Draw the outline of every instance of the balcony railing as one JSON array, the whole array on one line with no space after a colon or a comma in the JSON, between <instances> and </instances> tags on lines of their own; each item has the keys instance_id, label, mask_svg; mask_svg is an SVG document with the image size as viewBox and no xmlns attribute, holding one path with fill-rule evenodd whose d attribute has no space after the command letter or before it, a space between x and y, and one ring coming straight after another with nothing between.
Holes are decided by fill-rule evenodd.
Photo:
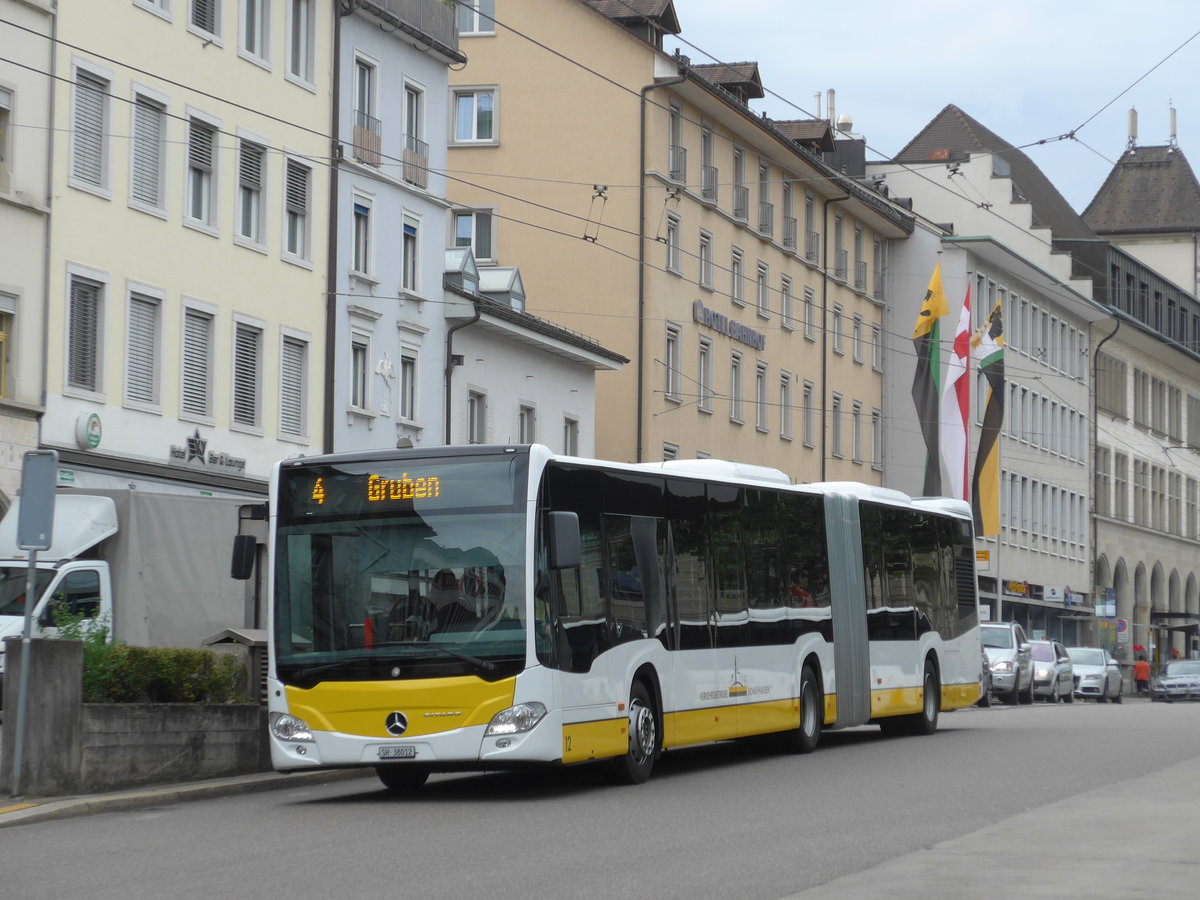
<instances>
[{"instance_id":1,"label":"balcony railing","mask_svg":"<svg viewBox=\"0 0 1200 900\"><path fill-rule=\"evenodd\" d=\"M819 254L820 238L819 233L815 231L806 231L805 256L806 260L815 263L818 259Z\"/></svg>"},{"instance_id":2,"label":"balcony railing","mask_svg":"<svg viewBox=\"0 0 1200 900\"><path fill-rule=\"evenodd\" d=\"M360 110L356 110L354 114L353 140L354 146L354 158L358 161L373 166L379 166L381 161L381 129L379 120Z\"/></svg>"},{"instance_id":3,"label":"balcony railing","mask_svg":"<svg viewBox=\"0 0 1200 900\"><path fill-rule=\"evenodd\" d=\"M744 185L735 184L733 187L733 206L732 211L734 218L739 219L744 221L748 220L748 207L749 189Z\"/></svg>"},{"instance_id":4,"label":"balcony railing","mask_svg":"<svg viewBox=\"0 0 1200 900\"><path fill-rule=\"evenodd\" d=\"M670 145L669 152L670 169L669 174L670 179L677 182L686 182L687 168L687 148L679 145Z\"/></svg>"},{"instance_id":5,"label":"balcony railing","mask_svg":"<svg viewBox=\"0 0 1200 900\"><path fill-rule=\"evenodd\" d=\"M406 135L403 159L403 176L405 181L423 188L428 186L428 144L410 135Z\"/></svg>"},{"instance_id":6,"label":"balcony railing","mask_svg":"<svg viewBox=\"0 0 1200 900\"><path fill-rule=\"evenodd\" d=\"M865 290L867 282L867 265L865 261L857 261L855 265L855 270L854 287L859 290Z\"/></svg>"},{"instance_id":7,"label":"balcony railing","mask_svg":"<svg viewBox=\"0 0 1200 900\"><path fill-rule=\"evenodd\" d=\"M783 219L783 244L785 248L793 250L797 249L797 227L798 225L796 217L785 216Z\"/></svg>"},{"instance_id":8,"label":"balcony railing","mask_svg":"<svg viewBox=\"0 0 1200 900\"><path fill-rule=\"evenodd\" d=\"M701 166L701 191L703 199L716 204L718 197L719 171L717 167L709 165Z\"/></svg>"},{"instance_id":9,"label":"balcony railing","mask_svg":"<svg viewBox=\"0 0 1200 900\"><path fill-rule=\"evenodd\" d=\"M848 251L844 249L836 249L835 254L834 277L843 280L847 280L848 270Z\"/></svg>"},{"instance_id":10,"label":"balcony railing","mask_svg":"<svg viewBox=\"0 0 1200 900\"><path fill-rule=\"evenodd\" d=\"M426 44L432 43L455 53L460 49L455 4L448 4L439 0L371 0L390 29L397 27Z\"/></svg>"},{"instance_id":11,"label":"balcony railing","mask_svg":"<svg viewBox=\"0 0 1200 900\"><path fill-rule=\"evenodd\" d=\"M884 300L884 280L883 273L877 268L874 273L873 296L876 300Z\"/></svg>"},{"instance_id":12,"label":"balcony railing","mask_svg":"<svg viewBox=\"0 0 1200 900\"><path fill-rule=\"evenodd\" d=\"M759 206L759 220L758 229L760 233L769 236L774 233L774 205L767 201L760 201Z\"/></svg>"}]
</instances>

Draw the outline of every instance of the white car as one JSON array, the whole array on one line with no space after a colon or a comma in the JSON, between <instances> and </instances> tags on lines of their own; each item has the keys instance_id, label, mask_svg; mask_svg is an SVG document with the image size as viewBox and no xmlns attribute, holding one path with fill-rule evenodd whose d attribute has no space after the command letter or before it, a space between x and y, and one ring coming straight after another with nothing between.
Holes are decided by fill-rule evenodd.
<instances>
[{"instance_id":1,"label":"white car","mask_svg":"<svg viewBox=\"0 0 1200 900\"><path fill-rule=\"evenodd\" d=\"M981 623L981 637L983 646L991 665L992 679L992 692L1010 704L1031 704L1033 700L1033 669L1030 644L1021 625L1014 622L1002 623Z\"/></svg>"},{"instance_id":2,"label":"white car","mask_svg":"<svg viewBox=\"0 0 1200 900\"><path fill-rule=\"evenodd\" d=\"M1122 685L1123 679L1118 662L1103 648L1069 647L1067 652L1071 659L1074 671L1074 695L1082 699L1091 698L1101 703L1111 700L1115 703L1120 703L1122 699Z\"/></svg>"}]
</instances>

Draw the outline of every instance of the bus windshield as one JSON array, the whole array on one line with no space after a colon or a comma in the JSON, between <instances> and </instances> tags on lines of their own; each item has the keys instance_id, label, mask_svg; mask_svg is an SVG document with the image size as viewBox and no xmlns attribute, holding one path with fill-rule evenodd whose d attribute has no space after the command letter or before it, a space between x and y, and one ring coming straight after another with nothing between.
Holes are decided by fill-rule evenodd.
<instances>
[{"instance_id":1,"label":"bus windshield","mask_svg":"<svg viewBox=\"0 0 1200 900\"><path fill-rule=\"evenodd\" d=\"M490 679L512 675L523 666L525 651L525 493L527 456L512 454L294 465L281 467L275 567L276 583L274 634L278 674L282 680L305 688L326 680L358 680L474 674Z\"/></svg>"}]
</instances>

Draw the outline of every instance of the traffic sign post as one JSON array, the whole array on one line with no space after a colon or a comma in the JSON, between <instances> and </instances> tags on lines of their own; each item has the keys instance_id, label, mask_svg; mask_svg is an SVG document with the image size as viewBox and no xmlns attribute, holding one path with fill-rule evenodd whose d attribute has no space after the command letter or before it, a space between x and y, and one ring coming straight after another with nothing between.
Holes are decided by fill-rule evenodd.
<instances>
[{"instance_id":1,"label":"traffic sign post","mask_svg":"<svg viewBox=\"0 0 1200 900\"><path fill-rule=\"evenodd\" d=\"M28 678L33 609L36 605L36 571L37 551L51 548L52 542L55 498L54 493L58 463L57 450L26 451L23 462L17 534L18 548L30 551L26 582L22 641L21 664L18 679L18 693L11 796L16 797L20 795L28 685Z\"/></svg>"}]
</instances>

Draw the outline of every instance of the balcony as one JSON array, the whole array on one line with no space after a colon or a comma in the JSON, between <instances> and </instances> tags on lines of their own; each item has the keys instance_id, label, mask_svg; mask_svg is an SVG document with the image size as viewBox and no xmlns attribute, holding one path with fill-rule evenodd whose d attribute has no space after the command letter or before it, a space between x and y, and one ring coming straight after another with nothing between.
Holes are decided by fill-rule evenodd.
<instances>
[{"instance_id":1,"label":"balcony","mask_svg":"<svg viewBox=\"0 0 1200 900\"><path fill-rule=\"evenodd\" d=\"M844 249L835 249L834 277L841 280L846 281L848 274L848 251Z\"/></svg>"},{"instance_id":2,"label":"balcony","mask_svg":"<svg viewBox=\"0 0 1200 900\"><path fill-rule=\"evenodd\" d=\"M379 167L381 160L381 124L379 120L360 110L355 110L354 115L353 140L355 160L369 165Z\"/></svg>"},{"instance_id":3,"label":"balcony","mask_svg":"<svg viewBox=\"0 0 1200 900\"><path fill-rule=\"evenodd\" d=\"M716 204L718 197L719 171L717 167L709 165L701 166L701 192L703 200Z\"/></svg>"},{"instance_id":4,"label":"balcony","mask_svg":"<svg viewBox=\"0 0 1200 900\"><path fill-rule=\"evenodd\" d=\"M403 177L406 182L425 189L428 184L428 144L410 135L406 135L403 157Z\"/></svg>"},{"instance_id":5,"label":"balcony","mask_svg":"<svg viewBox=\"0 0 1200 900\"><path fill-rule=\"evenodd\" d=\"M817 262L819 256L820 238L819 233L814 231L806 231L805 259L810 262Z\"/></svg>"},{"instance_id":6,"label":"balcony","mask_svg":"<svg viewBox=\"0 0 1200 900\"><path fill-rule=\"evenodd\" d=\"M687 151L686 147L675 145L670 145L669 150L669 178L673 181L682 183L686 183L687 171Z\"/></svg>"},{"instance_id":7,"label":"balcony","mask_svg":"<svg viewBox=\"0 0 1200 900\"><path fill-rule=\"evenodd\" d=\"M744 221L748 221L749 189L744 185L735 184L733 187L733 204L732 213L735 218Z\"/></svg>"},{"instance_id":8,"label":"balcony","mask_svg":"<svg viewBox=\"0 0 1200 900\"><path fill-rule=\"evenodd\" d=\"M759 206L759 218L758 229L761 234L769 236L773 235L774 231L774 205L767 201L760 201Z\"/></svg>"},{"instance_id":9,"label":"balcony","mask_svg":"<svg viewBox=\"0 0 1200 900\"><path fill-rule=\"evenodd\" d=\"M457 8L455 4L448 4L439 0L370 0L371 11L386 23L389 29L396 28L447 55L459 56L459 40L456 16Z\"/></svg>"},{"instance_id":10,"label":"balcony","mask_svg":"<svg viewBox=\"0 0 1200 900\"><path fill-rule=\"evenodd\" d=\"M783 244L785 248L792 250L797 249L797 229L798 225L796 217L786 216L783 219Z\"/></svg>"},{"instance_id":11,"label":"balcony","mask_svg":"<svg viewBox=\"0 0 1200 900\"><path fill-rule=\"evenodd\" d=\"M854 288L865 291L867 282L867 266L866 262L861 260L856 262L855 268Z\"/></svg>"}]
</instances>

